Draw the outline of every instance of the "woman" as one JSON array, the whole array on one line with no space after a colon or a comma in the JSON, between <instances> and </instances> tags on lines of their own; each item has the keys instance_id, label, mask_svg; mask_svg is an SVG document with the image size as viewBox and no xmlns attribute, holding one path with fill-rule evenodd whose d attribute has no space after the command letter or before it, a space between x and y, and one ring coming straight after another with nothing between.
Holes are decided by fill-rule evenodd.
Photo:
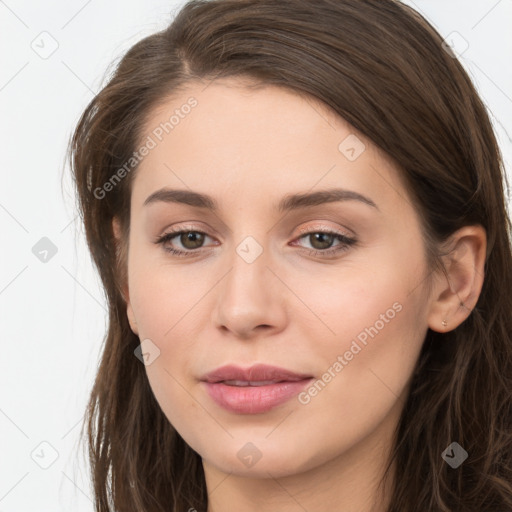
<instances>
[{"instance_id":1,"label":"woman","mask_svg":"<svg viewBox=\"0 0 512 512\"><path fill-rule=\"evenodd\" d=\"M393 0L217 0L188 2L166 30L143 39L127 52L106 87L89 104L77 127L69 150L88 244L109 299L109 324L104 350L89 405L87 427L97 511L257 511L336 510L365 512L512 511L512 288L510 226L505 204L503 164L486 111L466 73L437 32L413 10Z\"/></svg>"}]
</instances>

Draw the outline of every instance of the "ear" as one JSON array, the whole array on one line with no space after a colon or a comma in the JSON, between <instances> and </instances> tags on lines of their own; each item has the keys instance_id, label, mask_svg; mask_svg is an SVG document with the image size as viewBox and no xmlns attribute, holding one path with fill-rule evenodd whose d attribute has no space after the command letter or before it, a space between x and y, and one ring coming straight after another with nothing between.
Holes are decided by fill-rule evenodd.
<instances>
[{"instance_id":1,"label":"ear","mask_svg":"<svg viewBox=\"0 0 512 512\"><path fill-rule=\"evenodd\" d=\"M445 332L453 330L458 326L470 315L478 300L484 281L484 269L486 256L487 240L485 229L479 225L463 227L452 235L447 243L450 252L442 258L448 276L438 274L433 289L428 317L428 324L431 329L438 332Z\"/></svg>"},{"instance_id":2,"label":"ear","mask_svg":"<svg viewBox=\"0 0 512 512\"><path fill-rule=\"evenodd\" d=\"M127 246L127 241L123 239L121 224L117 217L113 217L112 222L112 227L115 239L117 251L117 258L120 258L124 260L123 264L126 265L128 260L127 254L123 254ZM123 298L127 305L127 317L132 331L137 335L139 334L137 324L131 303L129 293L129 289L127 275L127 268L123 274L122 292Z\"/></svg>"}]
</instances>

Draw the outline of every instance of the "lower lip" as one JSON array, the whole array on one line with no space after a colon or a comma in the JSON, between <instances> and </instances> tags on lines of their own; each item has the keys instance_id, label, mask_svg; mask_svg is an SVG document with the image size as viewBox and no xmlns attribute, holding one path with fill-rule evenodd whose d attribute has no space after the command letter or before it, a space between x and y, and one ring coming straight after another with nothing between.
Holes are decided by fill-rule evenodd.
<instances>
[{"instance_id":1,"label":"lower lip","mask_svg":"<svg viewBox=\"0 0 512 512\"><path fill-rule=\"evenodd\" d=\"M232 386L221 383L211 383L205 382L209 395L218 405L231 412L243 414L254 414L266 412L284 403L302 391L313 379L310 378L298 381L288 381L262 386Z\"/></svg>"}]
</instances>

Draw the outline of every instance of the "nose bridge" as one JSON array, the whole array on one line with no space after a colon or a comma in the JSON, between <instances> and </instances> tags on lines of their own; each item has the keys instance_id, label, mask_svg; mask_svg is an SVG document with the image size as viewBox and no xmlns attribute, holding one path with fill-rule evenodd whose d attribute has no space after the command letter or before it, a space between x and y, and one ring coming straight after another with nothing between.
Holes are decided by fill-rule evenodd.
<instances>
[{"instance_id":1,"label":"nose bridge","mask_svg":"<svg viewBox=\"0 0 512 512\"><path fill-rule=\"evenodd\" d=\"M281 301L280 296L276 289L276 279L272 272L266 267L270 265L270 251L254 236L245 236L238 244L233 246L233 252L226 260L229 270L220 283L215 309L215 322L239 334L248 332L260 325L264 325L276 327L283 319L283 312L279 305ZM264 235L260 235L261 240Z\"/></svg>"},{"instance_id":2,"label":"nose bridge","mask_svg":"<svg viewBox=\"0 0 512 512\"><path fill-rule=\"evenodd\" d=\"M266 267L269 263L269 254L268 247L264 247L264 241L260 242L254 237L250 235L244 237L241 242L234 246L232 255L229 259L231 271L227 274L225 286L228 292L235 295L235 298L240 299L246 295L253 300L258 300L257 295L263 295L271 283L268 282L269 275L272 275ZM262 239L262 235L258 238Z\"/></svg>"}]
</instances>

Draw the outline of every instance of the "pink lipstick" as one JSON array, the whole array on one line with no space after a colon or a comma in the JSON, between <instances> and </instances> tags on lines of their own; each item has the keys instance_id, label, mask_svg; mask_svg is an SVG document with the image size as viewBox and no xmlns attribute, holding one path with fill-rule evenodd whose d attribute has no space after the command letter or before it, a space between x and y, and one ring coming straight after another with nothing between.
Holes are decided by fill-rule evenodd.
<instances>
[{"instance_id":1,"label":"pink lipstick","mask_svg":"<svg viewBox=\"0 0 512 512\"><path fill-rule=\"evenodd\" d=\"M231 365L221 367L207 374L201 379L205 384L209 396L220 406L231 412L242 414L254 414L266 412L296 396L314 378L310 375L302 374L274 366L259 364L245 369Z\"/></svg>"}]
</instances>

